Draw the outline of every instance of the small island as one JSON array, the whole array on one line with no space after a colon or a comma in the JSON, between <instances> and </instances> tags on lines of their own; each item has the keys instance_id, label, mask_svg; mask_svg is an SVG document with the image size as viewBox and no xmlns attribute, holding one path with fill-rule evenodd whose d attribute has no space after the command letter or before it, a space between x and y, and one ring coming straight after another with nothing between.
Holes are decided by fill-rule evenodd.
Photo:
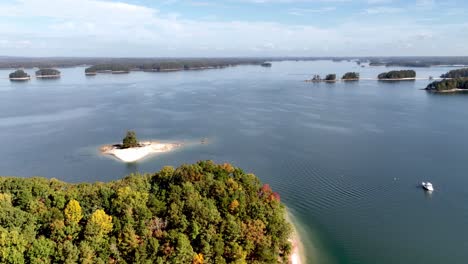
<instances>
[{"instance_id":1,"label":"small island","mask_svg":"<svg viewBox=\"0 0 468 264\"><path fill-rule=\"evenodd\" d=\"M148 141L138 142L135 131L127 131L127 133L121 144L107 145L101 147L100 150L102 154L111 155L124 162L135 162L142 159L151 154L168 152L182 145L178 143L164 143L153 141Z\"/></svg>"},{"instance_id":2,"label":"small island","mask_svg":"<svg viewBox=\"0 0 468 264\"><path fill-rule=\"evenodd\" d=\"M86 68L85 70L85 74L88 75L95 75L98 73L103 73L122 74L126 74L130 72L130 68L127 66L120 64L98 64L100 65L96 65Z\"/></svg>"},{"instance_id":3,"label":"small island","mask_svg":"<svg viewBox=\"0 0 468 264\"><path fill-rule=\"evenodd\" d=\"M460 69L452 70L446 73L441 75L440 77L443 78L467 78L468 76L468 68L462 68Z\"/></svg>"},{"instance_id":4,"label":"small island","mask_svg":"<svg viewBox=\"0 0 468 264\"><path fill-rule=\"evenodd\" d=\"M16 70L16 71L9 74L9 79L12 81L26 81L30 80L30 75L25 72L26 71L20 70Z\"/></svg>"},{"instance_id":5,"label":"small island","mask_svg":"<svg viewBox=\"0 0 468 264\"><path fill-rule=\"evenodd\" d=\"M327 74L324 81L329 82L336 82L336 74Z\"/></svg>"},{"instance_id":6,"label":"small island","mask_svg":"<svg viewBox=\"0 0 468 264\"><path fill-rule=\"evenodd\" d=\"M305 80L305 82L336 82L336 74L327 74L325 78L323 80L320 75L316 74L314 74L312 78L313 79Z\"/></svg>"},{"instance_id":7,"label":"small island","mask_svg":"<svg viewBox=\"0 0 468 264\"><path fill-rule=\"evenodd\" d=\"M431 92L442 93L461 92L468 91L468 78L459 78L455 79L444 79L439 81L435 81L429 84L425 89L426 90Z\"/></svg>"},{"instance_id":8,"label":"small island","mask_svg":"<svg viewBox=\"0 0 468 264\"><path fill-rule=\"evenodd\" d=\"M36 78L45 79L56 79L61 77L61 72L55 69L49 68L42 68L35 72L36 76Z\"/></svg>"},{"instance_id":9,"label":"small island","mask_svg":"<svg viewBox=\"0 0 468 264\"><path fill-rule=\"evenodd\" d=\"M391 81L410 80L415 80L416 76L416 72L413 70L400 70L396 71L391 71L382 73L378 75L378 80L387 81Z\"/></svg>"},{"instance_id":10,"label":"small island","mask_svg":"<svg viewBox=\"0 0 468 264\"><path fill-rule=\"evenodd\" d=\"M272 67L272 64L268 62L265 62L260 65L263 67Z\"/></svg>"},{"instance_id":11,"label":"small island","mask_svg":"<svg viewBox=\"0 0 468 264\"><path fill-rule=\"evenodd\" d=\"M345 81L358 81L360 77L360 74L356 72L349 72L345 73L342 77L342 80Z\"/></svg>"}]
</instances>

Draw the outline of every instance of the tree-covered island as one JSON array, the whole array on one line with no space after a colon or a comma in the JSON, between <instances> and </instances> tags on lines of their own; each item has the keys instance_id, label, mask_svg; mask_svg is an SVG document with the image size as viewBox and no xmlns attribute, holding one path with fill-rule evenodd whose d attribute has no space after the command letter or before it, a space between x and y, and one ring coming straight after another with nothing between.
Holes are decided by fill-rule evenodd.
<instances>
[{"instance_id":1,"label":"tree-covered island","mask_svg":"<svg viewBox=\"0 0 468 264\"><path fill-rule=\"evenodd\" d=\"M256 177L228 164L216 164L211 161L201 161L192 165L183 165L178 168L165 167L159 172L144 175L132 174L120 180L107 183L93 183L69 184L55 179L0 177L0 263L9 263L190 263L194 264L209 263L287 263L292 247L289 241L292 229L285 219L285 207L281 204L279 195L273 192L267 184L262 185Z\"/></svg>"},{"instance_id":2,"label":"tree-covered island","mask_svg":"<svg viewBox=\"0 0 468 264\"><path fill-rule=\"evenodd\" d=\"M61 72L58 70L50 68L42 68L35 72L36 77L39 78L60 78L60 76Z\"/></svg>"},{"instance_id":3,"label":"tree-covered island","mask_svg":"<svg viewBox=\"0 0 468 264\"><path fill-rule=\"evenodd\" d=\"M335 82L336 80L336 74L327 74L324 80L324 81L329 82Z\"/></svg>"},{"instance_id":4,"label":"tree-covered island","mask_svg":"<svg viewBox=\"0 0 468 264\"><path fill-rule=\"evenodd\" d=\"M9 74L9 79L12 81L23 81L30 80L30 75L23 70L19 69Z\"/></svg>"},{"instance_id":5,"label":"tree-covered island","mask_svg":"<svg viewBox=\"0 0 468 264\"><path fill-rule=\"evenodd\" d=\"M345 73L342 77L342 80L347 81L355 81L359 80L360 76L360 74L356 72L349 72Z\"/></svg>"},{"instance_id":6,"label":"tree-covered island","mask_svg":"<svg viewBox=\"0 0 468 264\"><path fill-rule=\"evenodd\" d=\"M94 75L97 73L110 73L117 74L128 73L130 72L130 68L128 66L120 64L98 64L100 65L96 65L86 68L84 72L88 75Z\"/></svg>"},{"instance_id":7,"label":"tree-covered island","mask_svg":"<svg viewBox=\"0 0 468 264\"><path fill-rule=\"evenodd\" d=\"M468 68L460 68L462 69L458 69L452 70L446 73L441 75L440 77L443 78L468 78Z\"/></svg>"},{"instance_id":8,"label":"tree-covered island","mask_svg":"<svg viewBox=\"0 0 468 264\"><path fill-rule=\"evenodd\" d=\"M439 81L435 81L429 84L425 89L425 90L435 92L440 92L442 93L449 92L468 91L468 78L457 78L455 79L444 79Z\"/></svg>"},{"instance_id":9,"label":"tree-covered island","mask_svg":"<svg viewBox=\"0 0 468 264\"><path fill-rule=\"evenodd\" d=\"M399 70L395 71L391 71L382 73L378 75L378 79L381 80L414 80L416 77L416 72L413 70Z\"/></svg>"}]
</instances>

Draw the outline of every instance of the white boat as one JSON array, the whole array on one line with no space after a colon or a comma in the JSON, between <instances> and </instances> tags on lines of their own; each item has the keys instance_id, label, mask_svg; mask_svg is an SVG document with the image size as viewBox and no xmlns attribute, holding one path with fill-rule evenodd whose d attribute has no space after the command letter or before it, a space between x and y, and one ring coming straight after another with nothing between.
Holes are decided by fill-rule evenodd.
<instances>
[{"instance_id":1,"label":"white boat","mask_svg":"<svg viewBox=\"0 0 468 264\"><path fill-rule=\"evenodd\" d=\"M434 189L432 183L428 182L422 182L422 186L425 190L429 191L433 191Z\"/></svg>"}]
</instances>

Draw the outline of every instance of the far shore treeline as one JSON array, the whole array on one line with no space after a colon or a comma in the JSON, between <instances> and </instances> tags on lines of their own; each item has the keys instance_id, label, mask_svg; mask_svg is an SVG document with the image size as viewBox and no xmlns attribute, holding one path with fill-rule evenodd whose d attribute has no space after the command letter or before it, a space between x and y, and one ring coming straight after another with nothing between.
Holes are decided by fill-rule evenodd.
<instances>
[{"instance_id":1,"label":"far shore treeline","mask_svg":"<svg viewBox=\"0 0 468 264\"><path fill-rule=\"evenodd\" d=\"M120 180L107 183L89 183L71 184L52 179L34 178L0 177L0 263L173 263L190 263L194 264L213 263L287 263L292 250L290 239L292 227L286 220L286 211L278 195L266 184L262 185L257 177L229 164L216 164L211 161L201 161L192 165L183 165L178 168L164 167L161 171L151 174L132 174Z\"/></svg>"}]
</instances>

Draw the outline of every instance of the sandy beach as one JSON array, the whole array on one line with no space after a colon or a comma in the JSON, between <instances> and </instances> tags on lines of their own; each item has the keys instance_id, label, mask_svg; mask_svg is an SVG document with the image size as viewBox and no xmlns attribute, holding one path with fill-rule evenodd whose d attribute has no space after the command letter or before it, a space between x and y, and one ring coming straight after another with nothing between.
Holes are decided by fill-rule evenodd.
<instances>
[{"instance_id":1,"label":"sandy beach","mask_svg":"<svg viewBox=\"0 0 468 264\"><path fill-rule=\"evenodd\" d=\"M139 147L123 149L120 145L105 145L100 148L101 154L111 155L115 157L121 161L129 163L138 161L152 154L157 153L162 153L171 151L176 148L180 147L182 145L179 143L165 143L154 141L144 141L146 142L141 142Z\"/></svg>"},{"instance_id":2,"label":"sandy beach","mask_svg":"<svg viewBox=\"0 0 468 264\"><path fill-rule=\"evenodd\" d=\"M12 81L26 81L31 79L31 77L29 76L27 77L20 77L8 78Z\"/></svg>"},{"instance_id":3,"label":"sandy beach","mask_svg":"<svg viewBox=\"0 0 468 264\"><path fill-rule=\"evenodd\" d=\"M296 220L295 222L294 217L288 210L286 214L286 218L288 222L292 225L293 229L293 231L289 240L291 242L292 246L292 250L289 263L292 264L301 264L306 263L305 259L304 248L298 231L296 225Z\"/></svg>"}]
</instances>

